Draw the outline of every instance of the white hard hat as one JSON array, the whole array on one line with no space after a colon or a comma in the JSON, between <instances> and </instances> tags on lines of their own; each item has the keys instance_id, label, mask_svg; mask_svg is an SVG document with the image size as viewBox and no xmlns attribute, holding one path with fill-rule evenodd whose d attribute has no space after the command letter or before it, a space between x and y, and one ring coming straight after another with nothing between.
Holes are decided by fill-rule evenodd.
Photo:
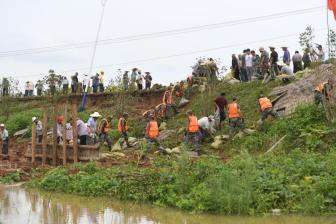
<instances>
[{"instance_id":1,"label":"white hard hat","mask_svg":"<svg viewBox=\"0 0 336 224\"><path fill-rule=\"evenodd\" d=\"M0 127L5 127L5 125L4 124L0 124Z\"/></svg>"},{"instance_id":2,"label":"white hard hat","mask_svg":"<svg viewBox=\"0 0 336 224\"><path fill-rule=\"evenodd\" d=\"M37 117L33 117L32 120L32 122L35 122L37 119Z\"/></svg>"}]
</instances>

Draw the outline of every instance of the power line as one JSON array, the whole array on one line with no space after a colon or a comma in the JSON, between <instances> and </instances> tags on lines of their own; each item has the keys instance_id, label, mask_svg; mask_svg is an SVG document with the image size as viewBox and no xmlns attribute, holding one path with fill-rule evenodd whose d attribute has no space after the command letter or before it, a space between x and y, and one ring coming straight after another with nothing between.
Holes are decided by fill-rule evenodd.
<instances>
[{"instance_id":1,"label":"power line","mask_svg":"<svg viewBox=\"0 0 336 224\"><path fill-rule=\"evenodd\" d=\"M196 32L207 30L218 29L227 26L233 26L250 23L261 21L276 19L284 17L299 15L304 14L311 13L322 10L326 6L321 6L299 10L290 11L262 16L248 18L217 23L198 26L189 27L158 32L136 35L113 38L98 41L98 45L104 45L122 43L147 39L157 38L161 37L178 35L187 33ZM6 51L0 52L0 58L31 54L37 54L51 52L69 50L74 49L91 47L95 42L82 42L80 43L73 43L69 44L57 45L35 48L24 49L20 50Z\"/></svg>"},{"instance_id":2,"label":"power line","mask_svg":"<svg viewBox=\"0 0 336 224\"><path fill-rule=\"evenodd\" d=\"M284 35L265 39L246 42L244 43L228 45L212 48L205 49L186 52L175 54L163 56L154 57L150 58L134 60L125 62L110 64L95 66L92 68L99 69L97 68L102 68L118 66L132 64L145 62L154 61L184 56L188 55L192 55L206 52L210 52L220 50L236 47L246 46L247 45L261 43L263 42L275 40L282 39L299 35L299 33ZM79 71L86 70L89 68L87 67L84 67L80 68L75 68L67 70L59 71L59 73L65 73ZM16 76L16 78L33 77L39 76L42 74L34 74L32 75L28 75ZM319 28L321 29L317 29L314 31L319 31L326 30L326 28Z\"/></svg>"}]
</instances>

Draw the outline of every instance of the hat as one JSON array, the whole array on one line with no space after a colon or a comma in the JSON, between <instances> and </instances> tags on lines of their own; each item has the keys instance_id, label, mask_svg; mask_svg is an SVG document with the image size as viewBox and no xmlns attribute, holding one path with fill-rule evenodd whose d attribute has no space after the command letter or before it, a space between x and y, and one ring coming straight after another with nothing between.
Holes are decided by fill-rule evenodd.
<instances>
[{"instance_id":1,"label":"hat","mask_svg":"<svg viewBox=\"0 0 336 224\"><path fill-rule=\"evenodd\" d=\"M268 47L271 49L275 49L275 47L271 46Z\"/></svg>"},{"instance_id":2,"label":"hat","mask_svg":"<svg viewBox=\"0 0 336 224\"><path fill-rule=\"evenodd\" d=\"M4 124L0 124L0 128L4 128L6 126Z\"/></svg>"},{"instance_id":3,"label":"hat","mask_svg":"<svg viewBox=\"0 0 336 224\"><path fill-rule=\"evenodd\" d=\"M150 72L145 72L145 74L150 74Z\"/></svg>"},{"instance_id":4,"label":"hat","mask_svg":"<svg viewBox=\"0 0 336 224\"><path fill-rule=\"evenodd\" d=\"M264 47L260 47L259 50L259 51L263 52L261 51L265 51Z\"/></svg>"},{"instance_id":5,"label":"hat","mask_svg":"<svg viewBox=\"0 0 336 224\"><path fill-rule=\"evenodd\" d=\"M38 118L37 117L33 117L32 120L32 122L35 122Z\"/></svg>"},{"instance_id":6,"label":"hat","mask_svg":"<svg viewBox=\"0 0 336 224\"><path fill-rule=\"evenodd\" d=\"M94 113L89 116L95 118L101 117L101 116L98 112L94 112Z\"/></svg>"}]
</instances>

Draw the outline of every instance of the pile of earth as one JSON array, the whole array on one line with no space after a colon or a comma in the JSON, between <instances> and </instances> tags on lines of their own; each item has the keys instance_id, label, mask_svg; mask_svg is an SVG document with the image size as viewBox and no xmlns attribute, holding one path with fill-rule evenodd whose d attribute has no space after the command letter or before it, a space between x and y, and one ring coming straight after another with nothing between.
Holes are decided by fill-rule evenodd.
<instances>
[{"instance_id":1,"label":"pile of earth","mask_svg":"<svg viewBox=\"0 0 336 224\"><path fill-rule=\"evenodd\" d=\"M314 90L315 86L330 79L336 82L336 78L335 74L336 70L335 66L328 64L324 64L319 66L312 70L306 70L302 72L295 74L296 79L288 85L281 86L274 88L270 95L273 96L280 95L284 95L278 99L275 105L275 109L282 109L284 112L284 114L288 114L292 113L297 106L304 104L313 102L314 98ZM335 95L335 90L333 94Z\"/></svg>"}]
</instances>

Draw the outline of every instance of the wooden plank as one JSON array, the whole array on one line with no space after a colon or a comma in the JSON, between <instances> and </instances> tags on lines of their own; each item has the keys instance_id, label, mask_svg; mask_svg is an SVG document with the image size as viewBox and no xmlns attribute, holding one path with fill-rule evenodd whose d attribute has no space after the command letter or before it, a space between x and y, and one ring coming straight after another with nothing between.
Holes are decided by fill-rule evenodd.
<instances>
[{"instance_id":1,"label":"wooden plank","mask_svg":"<svg viewBox=\"0 0 336 224\"><path fill-rule=\"evenodd\" d=\"M48 123L48 107L44 107L43 110L43 131L42 148L42 165L44 165L46 164L47 148L47 139Z\"/></svg>"},{"instance_id":2,"label":"wooden plank","mask_svg":"<svg viewBox=\"0 0 336 224\"><path fill-rule=\"evenodd\" d=\"M36 147L36 123L34 122L32 122L32 147L31 145L32 152L31 150L32 154L32 160L31 158L32 163L35 163Z\"/></svg>"},{"instance_id":3,"label":"wooden plank","mask_svg":"<svg viewBox=\"0 0 336 224\"><path fill-rule=\"evenodd\" d=\"M66 154L66 148L67 150L66 141L66 129L67 113L67 104L65 103L63 107L64 107L63 110L64 110L63 113L64 120L63 121L63 128L62 132L63 146L62 144L63 152L63 165L66 165L66 159L67 161Z\"/></svg>"},{"instance_id":4,"label":"wooden plank","mask_svg":"<svg viewBox=\"0 0 336 224\"><path fill-rule=\"evenodd\" d=\"M53 139L52 156L52 165L55 166L56 166L57 160L57 126L58 110L58 106L57 102L54 106L53 121L53 134L52 139Z\"/></svg>"},{"instance_id":5,"label":"wooden plank","mask_svg":"<svg viewBox=\"0 0 336 224\"><path fill-rule=\"evenodd\" d=\"M75 163L78 162L78 140L77 123L77 105L76 103L72 103L72 119L73 137L73 160Z\"/></svg>"}]
</instances>

